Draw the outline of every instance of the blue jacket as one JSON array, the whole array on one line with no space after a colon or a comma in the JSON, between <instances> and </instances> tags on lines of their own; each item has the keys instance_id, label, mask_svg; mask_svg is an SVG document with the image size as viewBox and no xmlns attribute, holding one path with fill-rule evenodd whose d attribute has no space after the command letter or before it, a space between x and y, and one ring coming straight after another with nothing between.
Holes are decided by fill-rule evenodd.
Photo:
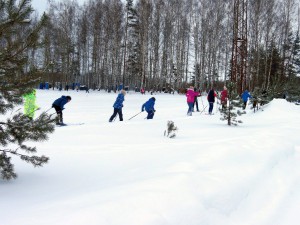
<instances>
[{"instance_id":1,"label":"blue jacket","mask_svg":"<svg viewBox=\"0 0 300 225\"><path fill-rule=\"evenodd\" d=\"M62 111L64 109L64 105L69 102L68 101L68 100L66 96L63 96L59 98L54 101L52 105L54 105L60 107Z\"/></svg>"},{"instance_id":2,"label":"blue jacket","mask_svg":"<svg viewBox=\"0 0 300 225\"><path fill-rule=\"evenodd\" d=\"M123 106L124 96L121 92L119 95L118 93L118 96L113 106L113 107L117 109L121 109Z\"/></svg>"},{"instance_id":3,"label":"blue jacket","mask_svg":"<svg viewBox=\"0 0 300 225\"><path fill-rule=\"evenodd\" d=\"M242 96L241 96L244 102L247 102L248 100L248 98L252 98L252 97L246 89L242 94Z\"/></svg>"},{"instance_id":4,"label":"blue jacket","mask_svg":"<svg viewBox=\"0 0 300 225\"><path fill-rule=\"evenodd\" d=\"M142 110L143 112L145 107L146 112L155 112L154 106L155 102L155 99L151 98L149 100L142 105Z\"/></svg>"}]
</instances>

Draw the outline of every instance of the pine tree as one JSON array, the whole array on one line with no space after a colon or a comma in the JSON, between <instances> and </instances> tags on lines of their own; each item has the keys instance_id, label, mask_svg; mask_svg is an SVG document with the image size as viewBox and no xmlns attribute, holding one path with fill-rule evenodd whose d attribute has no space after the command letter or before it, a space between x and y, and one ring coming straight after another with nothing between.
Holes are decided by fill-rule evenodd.
<instances>
[{"instance_id":1,"label":"pine tree","mask_svg":"<svg viewBox=\"0 0 300 225\"><path fill-rule=\"evenodd\" d=\"M0 99L0 113L1 117L0 124L0 175L2 179L10 180L17 177L12 160L11 156L18 157L22 160L35 166L42 166L48 162L49 158L45 156L40 156L34 155L37 151L36 147L28 146L26 142L31 141L37 142L47 140L47 134L54 131L54 120L45 112L41 113L37 118L33 119L23 114L20 109L16 108L22 104L22 97L26 94L31 93L39 81L37 70L33 67L29 68L27 67L29 61L27 57L29 52L39 46L39 33L44 26L47 19L45 14L36 25L30 25L30 16L33 10L30 6L30 0L21 0L16 5L16 0L0 0Z\"/></svg>"},{"instance_id":2,"label":"pine tree","mask_svg":"<svg viewBox=\"0 0 300 225\"><path fill-rule=\"evenodd\" d=\"M227 123L230 127L232 125L236 126L238 123L242 123L242 121L241 120L237 120L237 116L242 116L240 115L245 114L245 111L241 111L242 106L243 102L242 102L240 97L237 93L236 88L236 84L233 82L228 82L227 86L228 96L228 104L226 108L224 109L220 109L220 112L222 116L220 119L224 121L227 121Z\"/></svg>"},{"instance_id":3,"label":"pine tree","mask_svg":"<svg viewBox=\"0 0 300 225\"><path fill-rule=\"evenodd\" d=\"M288 79L284 86L286 93L288 96L287 100L292 101L296 101L300 99L300 40L299 33L297 32L293 45L291 58L289 66L289 74Z\"/></svg>"}]
</instances>

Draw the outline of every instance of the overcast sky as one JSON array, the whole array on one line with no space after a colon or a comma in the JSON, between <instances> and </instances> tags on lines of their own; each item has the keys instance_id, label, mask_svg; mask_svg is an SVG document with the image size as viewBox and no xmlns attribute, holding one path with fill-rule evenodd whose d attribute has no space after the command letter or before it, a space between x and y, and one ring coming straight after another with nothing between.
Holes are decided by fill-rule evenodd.
<instances>
[{"instance_id":1,"label":"overcast sky","mask_svg":"<svg viewBox=\"0 0 300 225\"><path fill-rule=\"evenodd\" d=\"M46 10L47 6L47 0L32 0L32 4L31 4L34 9L37 10L38 13L41 14ZM77 1L80 5L89 0L77 0ZM62 1L64 0L56 0L56 2Z\"/></svg>"}]
</instances>

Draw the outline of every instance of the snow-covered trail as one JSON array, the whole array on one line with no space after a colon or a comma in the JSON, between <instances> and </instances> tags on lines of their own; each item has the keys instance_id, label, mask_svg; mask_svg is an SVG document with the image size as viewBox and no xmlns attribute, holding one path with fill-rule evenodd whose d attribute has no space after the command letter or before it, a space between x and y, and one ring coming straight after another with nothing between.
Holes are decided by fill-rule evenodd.
<instances>
[{"instance_id":1,"label":"snow-covered trail","mask_svg":"<svg viewBox=\"0 0 300 225\"><path fill-rule=\"evenodd\" d=\"M49 108L54 100L64 94L72 95L72 100L64 111L64 119L66 123L85 122L82 126L58 127L47 142L38 144L38 153L50 156L50 162L42 168L37 169L16 160L16 170L19 176L17 180L8 182L0 181L0 211L3 225L81 225L85 224L122 225L246 225L297 225L300 200L300 142L299 138L300 124L300 108L283 100L275 100L255 114L249 110L247 114L241 117L244 123L237 127L228 127L218 114L212 116L196 113L191 117L186 116L187 106L184 96L179 95L157 94L155 107L157 111L153 120L145 120L146 113L142 113L131 120L127 119L139 112L142 104L151 97L150 95L126 94L123 111L125 121L108 123L109 118L113 111L112 106L117 94L93 92L86 94L82 92L74 92L42 91L38 90L38 105L45 110ZM163 136L168 120L172 120L179 129L175 139L170 139ZM201 99L198 106L202 109ZM203 105L207 101L203 96Z\"/></svg>"}]
</instances>

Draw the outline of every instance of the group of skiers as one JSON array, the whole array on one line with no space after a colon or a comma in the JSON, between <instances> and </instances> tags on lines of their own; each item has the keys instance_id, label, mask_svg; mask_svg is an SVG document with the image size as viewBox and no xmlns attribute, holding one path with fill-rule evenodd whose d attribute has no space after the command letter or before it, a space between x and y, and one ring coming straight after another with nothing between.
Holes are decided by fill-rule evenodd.
<instances>
[{"instance_id":1,"label":"group of skiers","mask_svg":"<svg viewBox=\"0 0 300 225\"><path fill-rule=\"evenodd\" d=\"M201 96L201 94L198 90L191 85L187 90L186 94L188 107L187 115L191 117L195 106L198 113L199 111L198 102L197 97ZM58 125L64 125L63 120L63 112L65 104L71 101L71 96L62 96L54 101L51 108L54 108L57 114L56 123ZM123 103L125 99L126 91L122 89L118 95L113 105L114 110L113 113L109 119L109 122L113 122L118 113L120 119L118 120L123 121L123 112L122 114ZM25 102L24 107L25 113L28 117L32 119L37 108L38 108L35 104L35 89L33 92L28 94L24 96ZM150 99L143 104L141 108L141 112L146 111L147 113L147 119L153 119L154 115L156 111L154 107L156 101L155 97L151 97ZM207 94L207 98L209 105L208 114L212 115L214 103L217 96L218 96L214 88L211 88ZM220 98L223 111L227 106L228 94L227 89L224 85L224 88L221 93ZM247 104L248 99L253 97L249 93L246 89L241 96L244 104L242 109L245 109Z\"/></svg>"},{"instance_id":2,"label":"group of skiers","mask_svg":"<svg viewBox=\"0 0 300 225\"><path fill-rule=\"evenodd\" d=\"M191 116L195 106L196 106L197 112L199 112L198 103L197 97L201 96L201 93L196 91L198 90L192 86L190 86L186 93L188 107L187 116ZM218 97L217 92L213 89L215 88L211 88L208 93L207 95L207 99L209 104L208 114L212 116L213 108L215 102L215 98ZM221 92L220 96L221 106L222 106L221 110L225 110L227 106L228 96L228 92L226 87L225 85L223 89ZM243 101L243 108L245 111L247 103L248 99L252 97L248 91L249 90L245 90L242 94L241 97Z\"/></svg>"},{"instance_id":3,"label":"group of skiers","mask_svg":"<svg viewBox=\"0 0 300 225\"><path fill-rule=\"evenodd\" d=\"M196 91L198 90L192 86L190 86L186 93L188 108L187 114L188 116L192 116L192 113L194 110L195 105L198 113L199 111L198 102L197 97L201 96L201 93ZM213 106L215 101L215 99L217 96L217 94L213 88L211 88L208 93L207 95L207 99L209 104L209 107L208 114L211 115L213 110ZM227 104L227 100L228 96L226 87L224 87L224 89L221 93L221 101L222 107L225 107Z\"/></svg>"},{"instance_id":4,"label":"group of skiers","mask_svg":"<svg viewBox=\"0 0 300 225\"><path fill-rule=\"evenodd\" d=\"M113 105L114 111L112 115L109 120L109 122L112 122L115 118L118 113L119 116L119 120L122 121L123 121L123 113L122 115L123 102L125 99L126 92L125 90L121 90L121 92L119 93L115 102ZM147 115L147 119L153 119L155 111L157 111L154 109L155 101L155 97L151 97L149 100L142 105L141 112L145 111L144 110L148 113Z\"/></svg>"}]
</instances>

